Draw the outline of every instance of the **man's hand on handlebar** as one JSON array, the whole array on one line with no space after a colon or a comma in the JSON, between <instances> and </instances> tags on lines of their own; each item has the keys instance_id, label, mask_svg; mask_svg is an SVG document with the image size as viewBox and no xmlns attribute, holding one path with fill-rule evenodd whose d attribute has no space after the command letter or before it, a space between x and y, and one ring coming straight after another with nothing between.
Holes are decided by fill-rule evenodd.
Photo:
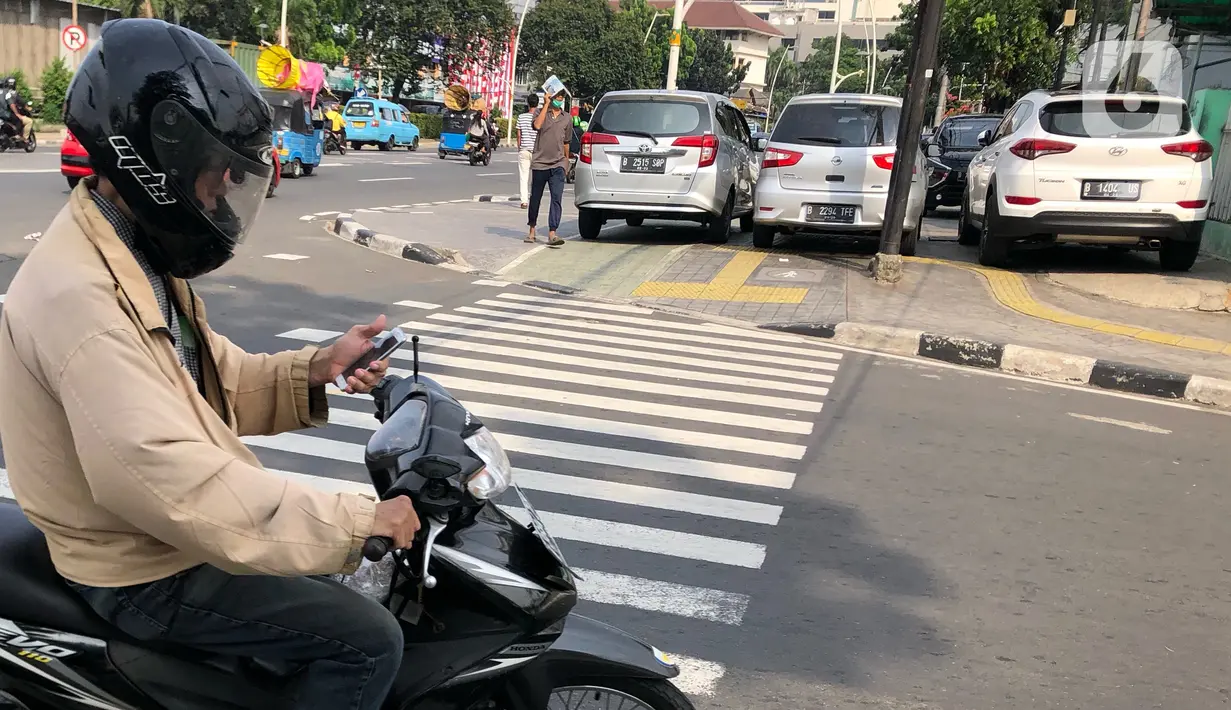
<instances>
[{"instance_id":1,"label":"man's hand on handlebar","mask_svg":"<svg viewBox=\"0 0 1231 710\"><path fill-rule=\"evenodd\" d=\"M421 526L420 521L409 498L405 496L398 496L392 499L378 502L375 507L375 519L371 536L389 538L393 540L395 548L401 549L409 548L412 544L414 536Z\"/></svg>"}]
</instances>

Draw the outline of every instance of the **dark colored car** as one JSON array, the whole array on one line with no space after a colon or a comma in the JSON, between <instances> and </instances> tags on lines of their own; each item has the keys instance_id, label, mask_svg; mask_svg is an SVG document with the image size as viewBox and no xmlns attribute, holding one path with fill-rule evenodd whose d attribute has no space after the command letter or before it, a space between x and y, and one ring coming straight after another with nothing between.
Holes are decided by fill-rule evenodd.
<instances>
[{"instance_id":1,"label":"dark colored car","mask_svg":"<svg viewBox=\"0 0 1231 710\"><path fill-rule=\"evenodd\" d=\"M948 117L941 122L924 147L924 152L927 157L928 189L924 212L930 213L940 206L960 206L965 191L968 167L973 157L983 148L978 142L978 135L985 130L994 130L1003 116L996 114L967 114Z\"/></svg>"}]
</instances>

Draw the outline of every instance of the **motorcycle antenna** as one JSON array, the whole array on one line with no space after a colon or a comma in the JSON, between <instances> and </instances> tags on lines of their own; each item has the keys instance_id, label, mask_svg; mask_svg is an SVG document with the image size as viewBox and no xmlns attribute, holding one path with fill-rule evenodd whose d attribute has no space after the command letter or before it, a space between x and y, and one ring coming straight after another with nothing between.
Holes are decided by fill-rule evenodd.
<instances>
[{"instance_id":1,"label":"motorcycle antenna","mask_svg":"<svg viewBox=\"0 0 1231 710\"><path fill-rule=\"evenodd\" d=\"M412 364L413 381L417 384L419 380L419 336L414 335L411 340L412 344L413 366Z\"/></svg>"}]
</instances>

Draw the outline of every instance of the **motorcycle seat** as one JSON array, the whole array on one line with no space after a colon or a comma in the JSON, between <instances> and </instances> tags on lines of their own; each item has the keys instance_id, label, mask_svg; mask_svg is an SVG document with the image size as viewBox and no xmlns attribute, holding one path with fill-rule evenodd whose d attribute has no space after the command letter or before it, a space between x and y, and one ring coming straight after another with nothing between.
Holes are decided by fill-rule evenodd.
<instances>
[{"instance_id":1,"label":"motorcycle seat","mask_svg":"<svg viewBox=\"0 0 1231 710\"><path fill-rule=\"evenodd\" d=\"M98 639L113 638L122 634L96 613L60 576L53 565L43 533L30 522L16 504L8 501L0 501L0 618L60 630Z\"/></svg>"}]
</instances>

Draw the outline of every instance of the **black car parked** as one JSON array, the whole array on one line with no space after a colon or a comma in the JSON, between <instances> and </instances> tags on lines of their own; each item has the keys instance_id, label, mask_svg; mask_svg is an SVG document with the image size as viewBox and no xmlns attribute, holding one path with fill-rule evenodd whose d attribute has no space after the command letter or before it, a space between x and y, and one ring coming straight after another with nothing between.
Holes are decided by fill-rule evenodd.
<instances>
[{"instance_id":1,"label":"black car parked","mask_svg":"<svg viewBox=\"0 0 1231 710\"><path fill-rule=\"evenodd\" d=\"M934 132L924 150L927 160L928 188L924 213L930 213L940 206L960 206L966 186L968 165L981 148L977 139L982 130L994 130L1003 116L994 114L967 114L948 117L943 120Z\"/></svg>"}]
</instances>

